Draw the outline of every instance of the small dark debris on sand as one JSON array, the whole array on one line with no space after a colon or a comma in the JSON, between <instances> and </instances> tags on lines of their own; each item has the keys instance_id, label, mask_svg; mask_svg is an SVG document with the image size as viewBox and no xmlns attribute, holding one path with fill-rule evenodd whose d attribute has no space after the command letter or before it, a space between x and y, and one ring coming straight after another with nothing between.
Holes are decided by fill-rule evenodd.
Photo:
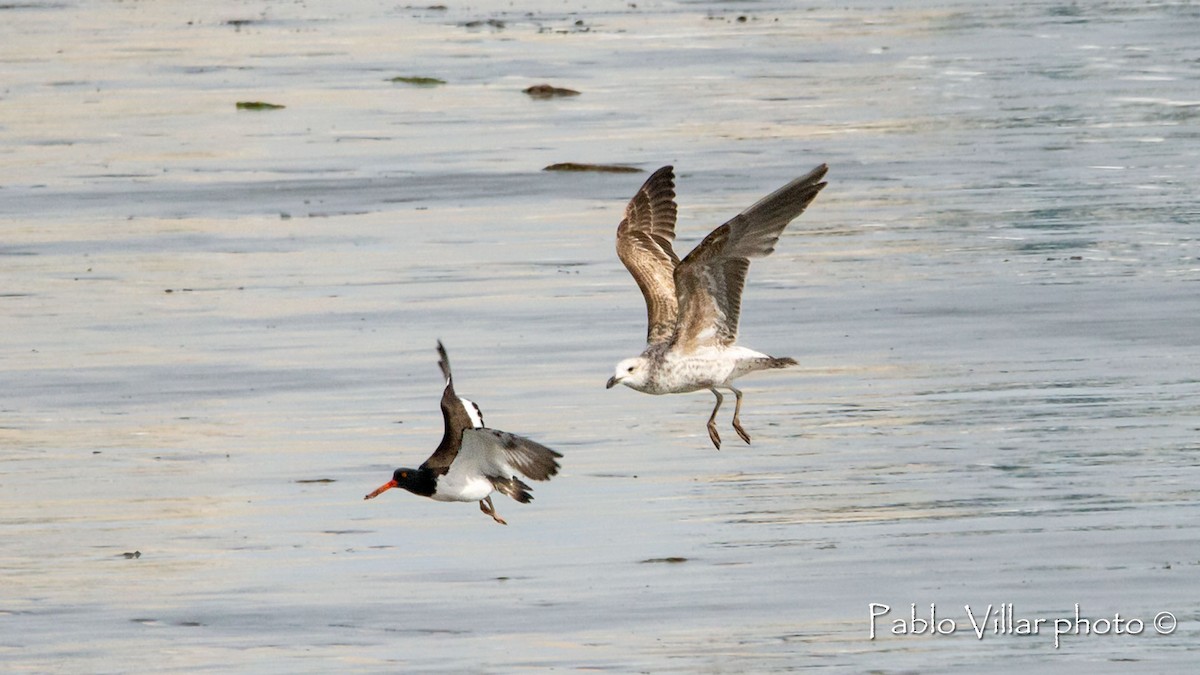
<instances>
[{"instance_id":1,"label":"small dark debris on sand","mask_svg":"<svg viewBox=\"0 0 1200 675\"><path fill-rule=\"evenodd\" d=\"M393 83L400 83L426 87L443 85L447 82L439 78L420 76L397 76L386 80Z\"/></svg>"},{"instance_id":2,"label":"small dark debris on sand","mask_svg":"<svg viewBox=\"0 0 1200 675\"><path fill-rule=\"evenodd\" d=\"M567 162L565 163L557 163L544 167L543 171L587 172L618 173L639 173L644 171L639 168L621 165L608 165Z\"/></svg>"},{"instance_id":3,"label":"small dark debris on sand","mask_svg":"<svg viewBox=\"0 0 1200 675\"><path fill-rule=\"evenodd\" d=\"M251 110L255 111L272 110L284 109L287 106L260 101L238 101L236 104L236 109L241 110Z\"/></svg>"},{"instance_id":4,"label":"small dark debris on sand","mask_svg":"<svg viewBox=\"0 0 1200 675\"><path fill-rule=\"evenodd\" d=\"M654 563L667 563L676 564L686 562L688 559L684 557L679 557L671 556L673 557L654 558L646 559L639 562L643 564Z\"/></svg>"},{"instance_id":5,"label":"small dark debris on sand","mask_svg":"<svg viewBox=\"0 0 1200 675\"><path fill-rule=\"evenodd\" d=\"M337 481L335 479L323 478L319 478L315 479L299 479L294 482L301 484L326 483L332 483Z\"/></svg>"},{"instance_id":6,"label":"small dark debris on sand","mask_svg":"<svg viewBox=\"0 0 1200 675\"><path fill-rule=\"evenodd\" d=\"M464 27L471 28L491 27L497 29L503 29L506 25L504 21L496 19L489 19L485 20L476 20L468 21L462 24Z\"/></svg>"},{"instance_id":7,"label":"small dark debris on sand","mask_svg":"<svg viewBox=\"0 0 1200 675\"><path fill-rule=\"evenodd\" d=\"M534 99L548 99L558 97L580 96L580 92L572 89L556 87L549 84L538 84L525 89L522 91Z\"/></svg>"},{"instance_id":8,"label":"small dark debris on sand","mask_svg":"<svg viewBox=\"0 0 1200 675\"><path fill-rule=\"evenodd\" d=\"M126 559L137 559L141 557L141 552L137 550L123 553L120 555Z\"/></svg>"}]
</instances>

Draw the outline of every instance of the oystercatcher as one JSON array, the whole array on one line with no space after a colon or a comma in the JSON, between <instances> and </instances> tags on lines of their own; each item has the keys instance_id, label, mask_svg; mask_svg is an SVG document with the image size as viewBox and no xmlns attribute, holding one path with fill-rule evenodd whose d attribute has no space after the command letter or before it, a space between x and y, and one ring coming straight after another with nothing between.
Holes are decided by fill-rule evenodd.
<instances>
[{"instance_id":1,"label":"oystercatcher","mask_svg":"<svg viewBox=\"0 0 1200 675\"><path fill-rule=\"evenodd\" d=\"M672 247L677 212L672 166L665 166L653 173L633 197L617 230L616 249L620 259L636 281L646 301L648 321L647 346L640 356L620 361L606 388L621 384L642 392L656 395L711 390L717 401L706 426L711 440L719 450L721 441L714 421L724 399L718 388L730 389L736 398L732 427L748 445L751 438L742 427L739 417L743 394L731 381L753 371L796 365L794 358L769 356L736 344L741 298L750 259L769 256L786 225L800 215L825 185L827 166L823 164L772 193L714 230L680 262Z\"/></svg>"},{"instance_id":2,"label":"oystercatcher","mask_svg":"<svg viewBox=\"0 0 1200 675\"><path fill-rule=\"evenodd\" d=\"M555 475L560 467L557 461L562 455L531 440L514 434L485 427L480 409L475 403L457 395L454 390L449 362L445 349L438 341L439 365L447 382L440 402L444 421L444 433L441 443L429 458L417 469L397 468L392 479L364 497L369 500L389 489L399 487L418 495L441 501L479 501L481 511L503 525L508 524L496 512L490 496L493 491L498 491L521 503L531 502L530 487L519 478L518 473L533 480L544 481Z\"/></svg>"}]
</instances>

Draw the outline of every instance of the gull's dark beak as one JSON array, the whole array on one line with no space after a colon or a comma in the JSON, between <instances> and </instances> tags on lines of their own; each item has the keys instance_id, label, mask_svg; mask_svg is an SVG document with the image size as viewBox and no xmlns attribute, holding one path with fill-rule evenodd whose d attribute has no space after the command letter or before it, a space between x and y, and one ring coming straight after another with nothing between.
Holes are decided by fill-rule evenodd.
<instances>
[{"instance_id":1,"label":"gull's dark beak","mask_svg":"<svg viewBox=\"0 0 1200 675\"><path fill-rule=\"evenodd\" d=\"M619 381L615 375L612 377L610 377L606 384L606 389L610 389L616 385Z\"/></svg>"},{"instance_id":2,"label":"gull's dark beak","mask_svg":"<svg viewBox=\"0 0 1200 675\"><path fill-rule=\"evenodd\" d=\"M391 480L365 496L364 500L371 499L388 490L399 486L395 480Z\"/></svg>"}]
</instances>

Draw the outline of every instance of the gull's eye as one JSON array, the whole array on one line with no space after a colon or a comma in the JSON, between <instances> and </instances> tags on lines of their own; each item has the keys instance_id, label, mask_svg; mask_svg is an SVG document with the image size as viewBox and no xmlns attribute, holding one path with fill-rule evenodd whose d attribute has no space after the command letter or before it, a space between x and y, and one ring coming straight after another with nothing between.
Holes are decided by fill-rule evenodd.
<instances>
[{"instance_id":1,"label":"gull's eye","mask_svg":"<svg viewBox=\"0 0 1200 675\"><path fill-rule=\"evenodd\" d=\"M635 367L631 366L627 368L627 372L629 373L633 373L634 372L634 368Z\"/></svg>"}]
</instances>

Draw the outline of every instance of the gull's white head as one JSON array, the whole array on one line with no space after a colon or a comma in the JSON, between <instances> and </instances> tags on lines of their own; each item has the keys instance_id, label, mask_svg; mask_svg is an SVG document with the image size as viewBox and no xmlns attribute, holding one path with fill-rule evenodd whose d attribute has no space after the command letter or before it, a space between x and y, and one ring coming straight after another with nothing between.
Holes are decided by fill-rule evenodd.
<instances>
[{"instance_id":1,"label":"gull's white head","mask_svg":"<svg viewBox=\"0 0 1200 675\"><path fill-rule=\"evenodd\" d=\"M607 382L606 388L611 388L617 384L622 384L639 391L645 386L649 373L649 362L645 357L639 356L622 360L616 367L614 374Z\"/></svg>"}]
</instances>

